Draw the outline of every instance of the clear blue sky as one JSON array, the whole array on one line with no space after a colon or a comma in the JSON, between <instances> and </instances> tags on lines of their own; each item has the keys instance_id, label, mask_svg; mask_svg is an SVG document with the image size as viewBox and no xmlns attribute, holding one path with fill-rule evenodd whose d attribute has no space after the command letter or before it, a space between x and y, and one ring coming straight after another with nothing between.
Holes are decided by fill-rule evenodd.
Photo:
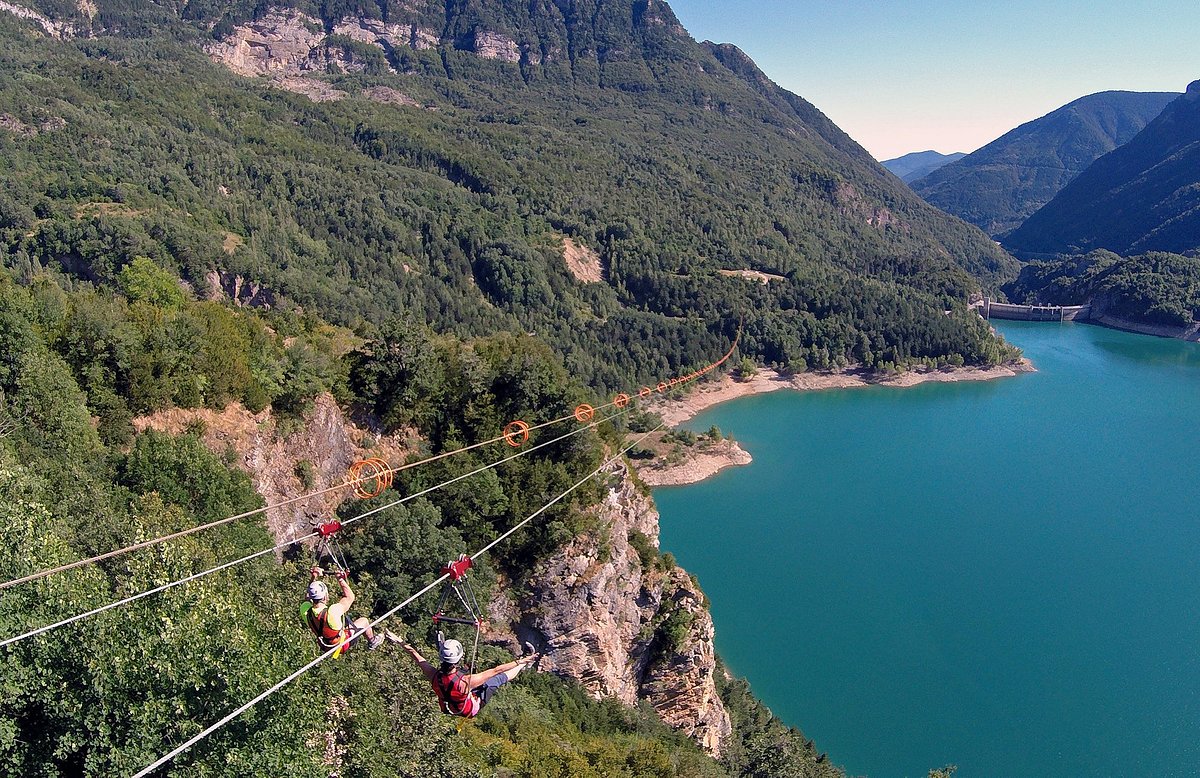
<instances>
[{"instance_id":1,"label":"clear blue sky","mask_svg":"<svg viewBox=\"0 0 1200 778\"><path fill-rule=\"evenodd\" d=\"M813 103L880 161L913 151L970 152L1025 122L1045 114L1081 96L1107 90L1182 92L1191 81L1200 79L1200 0L1151 0L1146 4L1108 0L997 0L990 2L935 0L801 0L670 0L670 5L694 39L736 44L750 55L771 79Z\"/></svg>"}]
</instances>

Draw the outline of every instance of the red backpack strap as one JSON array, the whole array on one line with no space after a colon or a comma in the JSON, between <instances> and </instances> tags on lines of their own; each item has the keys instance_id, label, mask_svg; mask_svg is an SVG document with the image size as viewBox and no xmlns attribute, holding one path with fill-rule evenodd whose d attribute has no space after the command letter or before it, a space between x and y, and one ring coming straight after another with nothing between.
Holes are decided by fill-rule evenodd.
<instances>
[{"instance_id":1,"label":"red backpack strap","mask_svg":"<svg viewBox=\"0 0 1200 778\"><path fill-rule=\"evenodd\" d=\"M447 712L460 715L466 710L469 703L470 691L464 679L464 675L461 670L457 670L452 674L447 675L439 672L436 678L436 688Z\"/></svg>"}]
</instances>

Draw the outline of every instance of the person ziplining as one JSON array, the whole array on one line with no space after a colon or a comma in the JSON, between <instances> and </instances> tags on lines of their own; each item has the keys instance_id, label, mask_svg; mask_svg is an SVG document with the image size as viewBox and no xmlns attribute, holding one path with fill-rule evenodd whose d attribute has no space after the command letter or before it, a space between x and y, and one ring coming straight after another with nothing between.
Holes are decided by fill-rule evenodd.
<instances>
[{"instance_id":1,"label":"person ziplining","mask_svg":"<svg viewBox=\"0 0 1200 778\"><path fill-rule=\"evenodd\" d=\"M342 595L337 602L330 604L328 586L320 579L324 574L322 567L314 566L310 569L311 579L307 589L307 601L302 608L302 616L305 623L314 634L322 650L338 649L334 657L347 652L362 635L367 637L367 650L375 650L384 642L384 635L374 631L368 618L360 617L350 621L348 614L355 600L355 596L348 581L348 572L343 569L337 571L336 576Z\"/></svg>"},{"instance_id":2,"label":"person ziplining","mask_svg":"<svg viewBox=\"0 0 1200 778\"><path fill-rule=\"evenodd\" d=\"M477 715L501 686L517 677L525 668L535 665L542 655L525 643L526 656L512 662L505 663L480 672L474 672L480 632L484 629L483 614L466 574L473 564L472 558L464 554L446 564L440 572L448 578L432 617L434 625L440 627L445 624L470 626L474 637L469 661L464 664L467 652L460 640L444 637L440 630L437 634L439 668L426 660L415 647L391 633L386 634L388 639L401 645L417 664L433 688L443 713L469 718Z\"/></svg>"},{"instance_id":3,"label":"person ziplining","mask_svg":"<svg viewBox=\"0 0 1200 778\"><path fill-rule=\"evenodd\" d=\"M302 618L306 625L315 635L322 651L336 650L333 655L335 659L348 651L361 635L367 637L367 649L373 651L383 643L385 637L374 632L369 618L361 617L351 620L348 614L355 601L355 595L348 581L349 569L336 538L343 526L340 520L334 518L316 525L316 531L320 536L316 549L316 562L310 570L310 580L306 595L307 602L302 606ZM335 569L335 576L341 591L341 597L334 603L330 604L329 587L320 579L326 573L320 565L322 556L327 557Z\"/></svg>"},{"instance_id":4,"label":"person ziplining","mask_svg":"<svg viewBox=\"0 0 1200 778\"><path fill-rule=\"evenodd\" d=\"M542 654L532 651L532 646L525 644L528 654L522 658L479 672L465 672L460 666L465 655L462 643L454 639L445 639L439 647L440 666L436 668L420 654L415 647L390 632L386 636L391 641L399 644L411 656L433 688L443 713L469 718L475 717L490 701L495 692L503 685L517 678L524 669L537 664Z\"/></svg>"}]
</instances>

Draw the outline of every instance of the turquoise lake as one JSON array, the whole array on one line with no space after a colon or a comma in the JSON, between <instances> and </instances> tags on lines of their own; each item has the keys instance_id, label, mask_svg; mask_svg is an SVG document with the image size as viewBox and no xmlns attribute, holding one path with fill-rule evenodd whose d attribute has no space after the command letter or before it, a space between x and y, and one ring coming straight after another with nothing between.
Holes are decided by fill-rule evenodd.
<instances>
[{"instance_id":1,"label":"turquoise lake","mask_svg":"<svg viewBox=\"0 0 1200 778\"><path fill-rule=\"evenodd\" d=\"M754 462L692 486L654 490L662 518L662 548L697 576L712 602L718 652L784 722L799 728L852 776L924 778L930 768L958 764L957 778L1024 776L1200 776L1200 345L1129 334L1087 325L1004 322L997 328L1032 360L1040 372L996 381L757 395L712 408L687 425L698 432L716 424L753 454Z\"/></svg>"}]
</instances>

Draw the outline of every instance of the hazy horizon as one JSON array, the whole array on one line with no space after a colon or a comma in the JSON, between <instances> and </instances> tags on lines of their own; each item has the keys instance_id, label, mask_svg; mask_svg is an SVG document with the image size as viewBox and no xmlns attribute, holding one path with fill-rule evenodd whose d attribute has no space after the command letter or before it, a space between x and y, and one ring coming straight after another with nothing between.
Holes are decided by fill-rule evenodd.
<instances>
[{"instance_id":1,"label":"hazy horizon","mask_svg":"<svg viewBox=\"0 0 1200 778\"><path fill-rule=\"evenodd\" d=\"M859 0L833 4L765 0L751 5L730 0L671 0L670 5L693 38L737 45L747 53L771 79L815 105L880 161L927 149L945 154L974 151L1012 129L1084 96L1105 91L1182 92L1190 82L1200 78L1200 62L1193 52L1192 31L1200 27L1200 4L1168 0L1144 9L1104 0L1082 7L1059 0L1038 3L1024 0L1003 4L928 0L866 3Z\"/></svg>"}]
</instances>

